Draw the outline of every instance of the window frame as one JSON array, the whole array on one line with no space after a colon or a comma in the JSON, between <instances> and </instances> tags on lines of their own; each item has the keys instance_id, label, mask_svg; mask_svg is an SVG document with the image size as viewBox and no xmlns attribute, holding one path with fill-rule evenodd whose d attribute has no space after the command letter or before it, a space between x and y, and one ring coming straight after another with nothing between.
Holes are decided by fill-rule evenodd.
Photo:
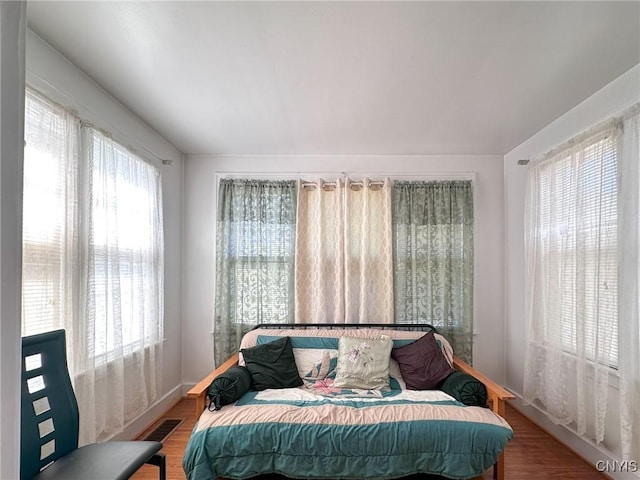
<instances>
[{"instance_id":1,"label":"window frame","mask_svg":"<svg viewBox=\"0 0 640 480\"><path fill-rule=\"evenodd\" d=\"M586 163L595 163L594 172L605 171L612 166L613 170L607 172L608 185L613 186L613 191L606 192L612 196L607 200L613 204L611 208L612 216L604 223L598 223L597 227L588 230L597 232L614 229L614 233L609 237L610 245L603 250L617 259L618 229L618 171L619 153L618 142L608 136L596 135L591 144L578 148L581 153L590 152L590 156L580 159L578 169L590 167ZM548 208L552 198L558 198L553 187L553 170L563 169L557 174L571 177L571 164L577 152L571 143L565 151L557 151L552 158L543 160L535 167L540 169L539 178L540 188L536 193L538 200L538 208L544 202L544 207L538 209ZM587 345L589 350L584 357L589 364L606 366L616 375L619 367L618 313L617 290L617 268L612 278L615 282L615 296L612 303L614 309L612 327L617 333L612 337L614 346L608 358L596 358L597 334L597 325L593 321L583 320L590 328L585 333L591 340ZM562 236L568 238L585 232L585 228L573 228L555 223L547 216L548 223L536 232L536 243L549 246L540 253L544 258L555 253L571 253L571 268L577 268L579 248L565 249L557 248L558 243L551 244L553 237ZM578 358L577 335L578 325L575 308L569 306L564 319L566 304L562 304L563 318L559 319L561 332L561 352L569 358ZM568 197L577 202L578 198L577 190L591 187L605 189L605 179L598 184L576 185L575 190L562 197L562 201ZM607 141L606 152L599 158L591 158L601 152L596 146ZM532 342L539 347L547 349L551 346L547 340L540 341L536 339ZM600 245L594 245L590 251L602 252ZM572 290L572 285L564 286L563 290ZM539 212L538 217L542 220L544 213ZM575 211L565 213L571 216L575 215ZM603 256L598 256L598 263ZM577 294L573 288L573 295ZM610 356L615 353L615 358Z\"/></svg>"}]
</instances>

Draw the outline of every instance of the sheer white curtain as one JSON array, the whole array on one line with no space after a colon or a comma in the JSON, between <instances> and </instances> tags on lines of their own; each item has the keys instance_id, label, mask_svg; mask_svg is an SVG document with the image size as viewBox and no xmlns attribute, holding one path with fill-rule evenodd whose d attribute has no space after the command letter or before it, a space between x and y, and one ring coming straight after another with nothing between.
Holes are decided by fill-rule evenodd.
<instances>
[{"instance_id":1,"label":"sheer white curtain","mask_svg":"<svg viewBox=\"0 0 640 480\"><path fill-rule=\"evenodd\" d=\"M75 352L75 344L69 340L77 335L74 321L80 314L79 277L77 273L80 267L79 216L79 180L78 175L80 131L80 123L77 118L31 91L27 90L25 105L25 145L24 168L23 224L22 335L30 335L61 328L67 329L67 355L71 359Z\"/></svg>"},{"instance_id":2,"label":"sheer white curtain","mask_svg":"<svg viewBox=\"0 0 640 480\"><path fill-rule=\"evenodd\" d=\"M345 193L345 317L346 323L394 323L394 318L392 229L391 186L388 179L383 182L373 182L366 178L358 183L347 179Z\"/></svg>"},{"instance_id":3,"label":"sheer white curtain","mask_svg":"<svg viewBox=\"0 0 640 480\"><path fill-rule=\"evenodd\" d=\"M608 379L612 365L618 365L617 260L617 141L620 130L615 124L610 123L578 137L533 165L529 170L526 203L526 317L528 333L524 383L524 397L527 402L540 402L553 422L566 425L574 424L578 434L591 436L598 442L603 441L608 392Z\"/></svg>"},{"instance_id":4,"label":"sheer white curtain","mask_svg":"<svg viewBox=\"0 0 640 480\"><path fill-rule=\"evenodd\" d=\"M334 182L299 183L296 232L296 273L295 288L296 322L307 323L393 323L393 274L392 257L391 190L390 181L376 182L365 179L359 182L338 179Z\"/></svg>"},{"instance_id":5,"label":"sheer white curtain","mask_svg":"<svg viewBox=\"0 0 640 480\"><path fill-rule=\"evenodd\" d=\"M620 380L620 399L621 439L623 460L631 461L638 460L640 453L640 274L640 114L640 108L637 104L628 114L624 121L624 129L620 165L620 227L619 231L620 265L619 319L620 329L620 360L619 364Z\"/></svg>"},{"instance_id":6,"label":"sheer white curtain","mask_svg":"<svg viewBox=\"0 0 640 480\"><path fill-rule=\"evenodd\" d=\"M163 243L160 175L157 170L115 142L37 94L29 92L27 97L23 237L23 334L28 335L59 328L67 330L68 363L80 412L80 444L105 439L118 432L157 398L160 388L163 304Z\"/></svg>"},{"instance_id":7,"label":"sheer white curtain","mask_svg":"<svg viewBox=\"0 0 640 480\"><path fill-rule=\"evenodd\" d=\"M334 182L319 181L314 184L299 181L296 222L295 271L295 322L300 323L344 323L345 314L344 295L344 184L340 178Z\"/></svg>"},{"instance_id":8,"label":"sheer white curtain","mask_svg":"<svg viewBox=\"0 0 640 480\"><path fill-rule=\"evenodd\" d=\"M107 437L122 430L127 423L143 412L157 397L160 391L161 371L163 300L163 244L160 175L156 168L132 155L128 150L95 130L89 129L83 132L85 158L83 164L88 166L89 191L86 233L86 293L84 314L79 318L87 350L73 359L75 364L82 366L76 395L90 435L90 425L95 425L96 439Z\"/></svg>"}]
</instances>

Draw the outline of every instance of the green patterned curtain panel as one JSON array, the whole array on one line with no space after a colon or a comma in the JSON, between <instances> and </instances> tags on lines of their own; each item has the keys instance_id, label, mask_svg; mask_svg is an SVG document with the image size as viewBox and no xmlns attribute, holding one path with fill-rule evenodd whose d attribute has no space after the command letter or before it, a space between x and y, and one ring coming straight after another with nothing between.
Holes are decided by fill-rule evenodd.
<instances>
[{"instance_id":1,"label":"green patterned curtain panel","mask_svg":"<svg viewBox=\"0 0 640 480\"><path fill-rule=\"evenodd\" d=\"M296 208L296 181L278 181L222 179L219 186L216 241L216 282L214 356L217 366L237 351L242 335L259 323L277 323L294 322L294 259Z\"/></svg>"},{"instance_id":2,"label":"green patterned curtain panel","mask_svg":"<svg viewBox=\"0 0 640 480\"><path fill-rule=\"evenodd\" d=\"M473 198L471 181L399 181L394 183L393 198L393 222L395 323L431 323L450 341L457 356L468 362L472 361L473 321Z\"/></svg>"}]
</instances>

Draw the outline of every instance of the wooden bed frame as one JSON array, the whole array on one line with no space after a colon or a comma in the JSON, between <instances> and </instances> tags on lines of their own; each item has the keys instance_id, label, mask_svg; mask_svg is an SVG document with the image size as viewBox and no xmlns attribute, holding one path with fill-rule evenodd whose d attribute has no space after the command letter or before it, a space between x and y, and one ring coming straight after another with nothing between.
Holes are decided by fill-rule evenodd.
<instances>
[{"instance_id":1,"label":"wooden bed frame","mask_svg":"<svg viewBox=\"0 0 640 480\"><path fill-rule=\"evenodd\" d=\"M497 414L504 418L506 401L514 399L514 395L459 358L455 356L453 362L456 369L473 376L484 384L487 389L489 407ZM437 331L435 327L425 324L262 324L254 328L267 328L280 329L299 328L303 329L314 328L337 329L362 328L403 330ZM187 392L187 398L195 398L196 419L200 416L206 405L208 387L216 377L232 367L238 365L239 356L237 352ZM504 450L500 455L494 467L493 477L497 480L504 480L505 476L504 471L505 467Z\"/></svg>"}]
</instances>

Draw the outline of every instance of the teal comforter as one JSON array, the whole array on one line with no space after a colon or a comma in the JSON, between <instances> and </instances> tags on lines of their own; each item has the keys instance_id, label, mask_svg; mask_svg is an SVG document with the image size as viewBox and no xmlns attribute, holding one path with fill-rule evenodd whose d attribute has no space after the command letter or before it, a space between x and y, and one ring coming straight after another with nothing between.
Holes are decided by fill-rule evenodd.
<instances>
[{"instance_id":1,"label":"teal comforter","mask_svg":"<svg viewBox=\"0 0 640 480\"><path fill-rule=\"evenodd\" d=\"M316 392L300 388L248 393L234 405L229 405L216 412L205 410L195 427L186 449L183 461L183 467L188 480L212 480L218 477L245 479L261 474L278 473L294 478L315 479L385 479L420 473L434 474L454 479L466 479L478 476L494 464L514 433L505 420L486 408L465 406L443 392L396 390L384 393L367 391L337 391L329 388Z\"/></svg>"}]
</instances>

